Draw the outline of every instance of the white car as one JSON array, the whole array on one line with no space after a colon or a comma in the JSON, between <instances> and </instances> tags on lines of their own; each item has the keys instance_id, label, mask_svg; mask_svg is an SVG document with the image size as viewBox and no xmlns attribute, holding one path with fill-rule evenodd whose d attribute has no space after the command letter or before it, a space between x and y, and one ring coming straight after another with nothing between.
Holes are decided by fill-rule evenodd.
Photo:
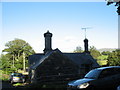
<instances>
[{"instance_id":1,"label":"white car","mask_svg":"<svg viewBox=\"0 0 120 90\"><path fill-rule=\"evenodd\" d=\"M10 82L11 84L15 83L20 82L24 83L25 82L25 78L23 74L21 73L12 73L10 76Z\"/></svg>"}]
</instances>

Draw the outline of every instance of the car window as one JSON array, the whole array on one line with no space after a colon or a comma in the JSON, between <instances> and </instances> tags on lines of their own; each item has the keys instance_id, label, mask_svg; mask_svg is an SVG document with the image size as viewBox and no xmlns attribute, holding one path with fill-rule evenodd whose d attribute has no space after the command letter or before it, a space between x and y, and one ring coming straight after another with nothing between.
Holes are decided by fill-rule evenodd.
<instances>
[{"instance_id":1,"label":"car window","mask_svg":"<svg viewBox=\"0 0 120 90\"><path fill-rule=\"evenodd\" d=\"M101 72L99 78L102 78L114 75L118 72L113 68L108 68L110 69L106 69Z\"/></svg>"},{"instance_id":2,"label":"car window","mask_svg":"<svg viewBox=\"0 0 120 90\"><path fill-rule=\"evenodd\" d=\"M24 76L20 73L15 73L13 74L11 75L13 76Z\"/></svg>"},{"instance_id":3,"label":"car window","mask_svg":"<svg viewBox=\"0 0 120 90\"><path fill-rule=\"evenodd\" d=\"M115 68L114 70L116 74L120 74L120 68Z\"/></svg>"},{"instance_id":4,"label":"car window","mask_svg":"<svg viewBox=\"0 0 120 90\"><path fill-rule=\"evenodd\" d=\"M101 71L102 70L92 70L86 74L85 77L85 78L96 79L97 79Z\"/></svg>"}]
</instances>

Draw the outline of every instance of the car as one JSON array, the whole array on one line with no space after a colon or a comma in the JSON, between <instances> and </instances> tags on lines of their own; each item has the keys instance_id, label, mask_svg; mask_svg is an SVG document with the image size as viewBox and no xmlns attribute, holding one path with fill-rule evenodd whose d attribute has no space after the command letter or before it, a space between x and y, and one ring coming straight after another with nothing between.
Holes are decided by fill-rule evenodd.
<instances>
[{"instance_id":1,"label":"car","mask_svg":"<svg viewBox=\"0 0 120 90\"><path fill-rule=\"evenodd\" d=\"M11 84L16 83L22 83L20 82L24 83L25 82L25 78L23 74L21 73L12 73L10 76L10 80L9 80Z\"/></svg>"},{"instance_id":2,"label":"car","mask_svg":"<svg viewBox=\"0 0 120 90\"><path fill-rule=\"evenodd\" d=\"M81 89L84 90L82 89L95 90L99 90L97 89L101 90L105 89L103 90L111 90L111 89L113 90L117 88L120 84L120 66L109 66L107 67L102 67L94 69L90 71L85 75L83 79L80 79L69 82L67 88L69 90L75 90L79 89L77 90Z\"/></svg>"},{"instance_id":3,"label":"car","mask_svg":"<svg viewBox=\"0 0 120 90\"><path fill-rule=\"evenodd\" d=\"M120 90L120 85L116 87L118 88L115 90Z\"/></svg>"}]
</instances>

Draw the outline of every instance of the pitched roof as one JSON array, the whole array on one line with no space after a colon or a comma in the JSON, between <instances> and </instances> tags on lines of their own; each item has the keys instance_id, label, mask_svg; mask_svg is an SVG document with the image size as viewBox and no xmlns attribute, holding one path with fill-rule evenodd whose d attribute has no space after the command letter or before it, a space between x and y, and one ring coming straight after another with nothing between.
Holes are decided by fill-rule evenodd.
<instances>
[{"instance_id":1,"label":"pitched roof","mask_svg":"<svg viewBox=\"0 0 120 90\"><path fill-rule=\"evenodd\" d=\"M67 56L69 58L74 62L79 65L82 64L86 63L87 64L93 63L90 61L92 60L88 60L88 55L86 55L83 53L63 53L63 55Z\"/></svg>"},{"instance_id":2,"label":"pitched roof","mask_svg":"<svg viewBox=\"0 0 120 90\"><path fill-rule=\"evenodd\" d=\"M48 58L49 55L50 57L50 53L51 55L53 51L50 52L46 54L39 54L41 53L37 54L34 54L29 57L29 60L30 68L34 69L39 65L46 59L44 58Z\"/></svg>"},{"instance_id":3,"label":"pitched roof","mask_svg":"<svg viewBox=\"0 0 120 90\"><path fill-rule=\"evenodd\" d=\"M98 67L99 66L96 62L92 57L90 54L84 53L63 53L58 49L54 49L56 50L52 50L51 52L44 54L39 53L41 54L35 54L30 56L29 59L30 68L34 69L38 66L46 59L50 57L52 53L58 52L58 53L63 55L65 57L69 58L69 60L70 60L80 67L81 67L82 64L92 64L93 66L91 67Z\"/></svg>"},{"instance_id":4,"label":"pitched roof","mask_svg":"<svg viewBox=\"0 0 120 90\"><path fill-rule=\"evenodd\" d=\"M93 66L91 67L98 67L99 66L96 62L92 57L90 54L84 53L63 53L63 55L67 56L67 57L71 59L69 60L71 60L77 64L77 65L81 67L81 65L86 64L92 64Z\"/></svg>"}]
</instances>

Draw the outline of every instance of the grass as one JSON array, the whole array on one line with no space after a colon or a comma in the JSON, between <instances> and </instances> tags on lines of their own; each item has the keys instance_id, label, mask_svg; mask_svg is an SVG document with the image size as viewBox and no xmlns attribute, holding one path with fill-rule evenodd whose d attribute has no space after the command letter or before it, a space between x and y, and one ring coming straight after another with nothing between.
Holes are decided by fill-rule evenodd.
<instances>
[{"instance_id":1,"label":"grass","mask_svg":"<svg viewBox=\"0 0 120 90\"><path fill-rule=\"evenodd\" d=\"M108 55L102 55L97 58L97 62L100 66L107 65L107 61Z\"/></svg>"},{"instance_id":2,"label":"grass","mask_svg":"<svg viewBox=\"0 0 120 90\"><path fill-rule=\"evenodd\" d=\"M100 66L107 65L107 60L97 60L97 62Z\"/></svg>"},{"instance_id":3,"label":"grass","mask_svg":"<svg viewBox=\"0 0 120 90\"><path fill-rule=\"evenodd\" d=\"M14 86L24 86L24 83L16 83L14 84L12 85Z\"/></svg>"},{"instance_id":4,"label":"grass","mask_svg":"<svg viewBox=\"0 0 120 90\"><path fill-rule=\"evenodd\" d=\"M108 57L108 55L102 55L97 58L99 60L106 60Z\"/></svg>"}]
</instances>

